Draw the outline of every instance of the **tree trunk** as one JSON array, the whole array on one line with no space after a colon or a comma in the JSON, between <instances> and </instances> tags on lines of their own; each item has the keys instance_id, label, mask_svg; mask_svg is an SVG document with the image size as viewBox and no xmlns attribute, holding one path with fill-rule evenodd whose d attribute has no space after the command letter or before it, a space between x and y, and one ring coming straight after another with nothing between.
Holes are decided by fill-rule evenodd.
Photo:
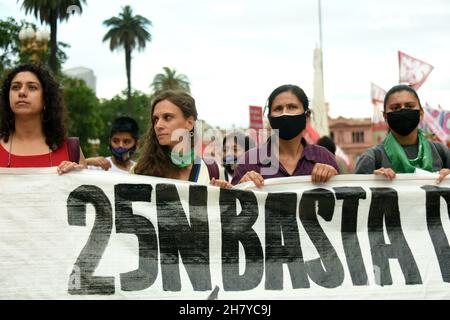
<instances>
[{"instance_id":1,"label":"tree trunk","mask_svg":"<svg viewBox=\"0 0 450 320\"><path fill-rule=\"evenodd\" d=\"M57 14L56 10L58 9L52 9L50 15L50 67L51 69L54 73L56 77L58 71L57 54L58 47L57 46Z\"/></svg>"},{"instance_id":2,"label":"tree trunk","mask_svg":"<svg viewBox=\"0 0 450 320\"><path fill-rule=\"evenodd\" d=\"M128 111L128 115L129 117L133 117L133 108L131 100L131 49L127 47L125 49L126 66L127 82L127 99Z\"/></svg>"}]
</instances>

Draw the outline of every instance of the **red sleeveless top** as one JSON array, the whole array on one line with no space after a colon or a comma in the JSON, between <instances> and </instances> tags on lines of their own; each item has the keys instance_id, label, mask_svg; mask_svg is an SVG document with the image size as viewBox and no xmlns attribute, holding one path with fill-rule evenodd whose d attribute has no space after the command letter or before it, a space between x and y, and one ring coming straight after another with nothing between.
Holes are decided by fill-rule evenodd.
<instances>
[{"instance_id":1,"label":"red sleeveless top","mask_svg":"<svg viewBox=\"0 0 450 320\"><path fill-rule=\"evenodd\" d=\"M63 161L69 161L69 154L68 152L67 139L60 148L52 152L46 154L25 156L11 154L10 162L9 167L46 167L57 166ZM8 167L9 153L0 143L0 167Z\"/></svg>"}]
</instances>

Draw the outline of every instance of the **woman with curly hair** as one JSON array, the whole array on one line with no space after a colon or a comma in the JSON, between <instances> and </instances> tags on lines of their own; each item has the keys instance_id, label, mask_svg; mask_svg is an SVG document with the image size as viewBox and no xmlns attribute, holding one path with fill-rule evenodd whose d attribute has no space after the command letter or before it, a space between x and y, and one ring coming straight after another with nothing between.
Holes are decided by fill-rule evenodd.
<instances>
[{"instance_id":1,"label":"woman with curly hair","mask_svg":"<svg viewBox=\"0 0 450 320\"><path fill-rule=\"evenodd\" d=\"M194 143L195 125L197 118L197 112L194 98L185 92L168 90L162 93L154 99L151 108L151 115L152 123L144 137L140 152L141 156L132 171L137 174L182 180L206 184L210 184L221 187L228 187L232 186L225 180L224 170L215 163L203 159L195 153Z\"/></svg>"},{"instance_id":2,"label":"woman with curly hair","mask_svg":"<svg viewBox=\"0 0 450 320\"><path fill-rule=\"evenodd\" d=\"M26 63L13 68L8 74L3 82L0 100L0 113L1 117L0 128L0 167L48 167L57 166L58 174L86 167L85 160L77 139L68 139L66 129L64 125L64 108L58 83L46 67L36 64Z\"/></svg>"}]
</instances>

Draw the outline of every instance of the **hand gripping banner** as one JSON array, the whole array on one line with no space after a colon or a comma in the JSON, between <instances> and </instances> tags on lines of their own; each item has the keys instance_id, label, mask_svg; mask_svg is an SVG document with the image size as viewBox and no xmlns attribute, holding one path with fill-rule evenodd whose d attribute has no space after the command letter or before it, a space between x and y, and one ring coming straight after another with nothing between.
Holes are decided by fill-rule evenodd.
<instances>
[{"instance_id":1,"label":"hand gripping banner","mask_svg":"<svg viewBox=\"0 0 450 320\"><path fill-rule=\"evenodd\" d=\"M256 190L245 184L238 189L223 189L173 180L86 170L58 176L55 168L42 169L1 169L0 177L0 299L208 299L212 292L219 299L446 299L450 296L450 219L449 215L450 185L445 179L439 186L435 183L436 175L400 175L392 182L369 175L340 175L326 184L312 184L309 177L301 177L267 180L265 189Z\"/></svg>"}]
</instances>

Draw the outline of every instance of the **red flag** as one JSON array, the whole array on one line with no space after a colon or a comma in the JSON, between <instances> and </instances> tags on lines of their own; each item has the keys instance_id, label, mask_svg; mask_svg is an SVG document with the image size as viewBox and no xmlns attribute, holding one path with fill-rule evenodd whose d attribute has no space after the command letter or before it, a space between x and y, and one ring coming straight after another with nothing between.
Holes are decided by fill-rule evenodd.
<instances>
[{"instance_id":1,"label":"red flag","mask_svg":"<svg viewBox=\"0 0 450 320\"><path fill-rule=\"evenodd\" d=\"M434 68L433 66L425 62L408 55L398 50L399 64L399 83L406 83L416 90L424 83L428 76Z\"/></svg>"},{"instance_id":2,"label":"red flag","mask_svg":"<svg viewBox=\"0 0 450 320\"><path fill-rule=\"evenodd\" d=\"M250 121L249 128L251 129L249 132L249 136L255 141L258 146L262 141L264 137L263 136L263 108L260 106L249 106L249 115Z\"/></svg>"},{"instance_id":3,"label":"red flag","mask_svg":"<svg viewBox=\"0 0 450 320\"><path fill-rule=\"evenodd\" d=\"M315 144L320 137L320 136L308 123L306 126L306 129L303 136L305 139L309 144Z\"/></svg>"},{"instance_id":4,"label":"red flag","mask_svg":"<svg viewBox=\"0 0 450 320\"><path fill-rule=\"evenodd\" d=\"M249 127L255 129L262 129L263 127L263 110L261 106L249 106L250 123Z\"/></svg>"}]
</instances>

